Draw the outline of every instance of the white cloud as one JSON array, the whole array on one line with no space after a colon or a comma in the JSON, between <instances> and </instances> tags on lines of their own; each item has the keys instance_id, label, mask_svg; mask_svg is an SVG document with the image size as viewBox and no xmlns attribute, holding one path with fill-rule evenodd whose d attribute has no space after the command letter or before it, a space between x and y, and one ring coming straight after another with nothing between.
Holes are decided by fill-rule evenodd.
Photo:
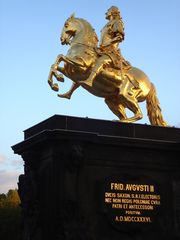
<instances>
[{"instance_id":1,"label":"white cloud","mask_svg":"<svg viewBox=\"0 0 180 240\"><path fill-rule=\"evenodd\" d=\"M6 161L7 160L5 156L1 154L0 155L0 164L4 164Z\"/></svg>"},{"instance_id":2,"label":"white cloud","mask_svg":"<svg viewBox=\"0 0 180 240\"><path fill-rule=\"evenodd\" d=\"M20 159L16 159L18 160L13 160L11 161L11 165L14 166L19 167L23 165L23 161Z\"/></svg>"},{"instance_id":3,"label":"white cloud","mask_svg":"<svg viewBox=\"0 0 180 240\"><path fill-rule=\"evenodd\" d=\"M18 186L17 184L19 175L23 173L23 163L22 159L15 159L9 158L2 153L0 153L0 193L7 193L9 189L13 189L18 188Z\"/></svg>"},{"instance_id":4,"label":"white cloud","mask_svg":"<svg viewBox=\"0 0 180 240\"><path fill-rule=\"evenodd\" d=\"M9 189L13 189L18 188L17 184L19 175L23 172L17 171L12 171L4 170L0 170L0 193L7 193Z\"/></svg>"},{"instance_id":5,"label":"white cloud","mask_svg":"<svg viewBox=\"0 0 180 240\"><path fill-rule=\"evenodd\" d=\"M18 158L15 159L9 158L2 154L0 154L0 164L1 170L4 169L6 169L17 170L21 168L22 170L23 166L23 162L21 158L18 159Z\"/></svg>"}]
</instances>

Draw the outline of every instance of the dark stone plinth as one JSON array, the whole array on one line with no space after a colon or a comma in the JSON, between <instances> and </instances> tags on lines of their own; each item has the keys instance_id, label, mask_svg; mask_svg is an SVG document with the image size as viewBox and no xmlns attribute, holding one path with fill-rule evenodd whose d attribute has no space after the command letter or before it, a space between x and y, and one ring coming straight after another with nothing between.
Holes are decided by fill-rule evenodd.
<instances>
[{"instance_id":1,"label":"dark stone plinth","mask_svg":"<svg viewBox=\"0 0 180 240\"><path fill-rule=\"evenodd\" d=\"M25 163L24 168L24 174L19 177L19 192L22 202L23 224L23 240L58 240L63 239L72 240L125 240L180 239L180 129L159 127L137 124L125 124L117 122L55 115L48 119L26 130L24 141L13 146L14 153L21 155Z\"/></svg>"}]
</instances>

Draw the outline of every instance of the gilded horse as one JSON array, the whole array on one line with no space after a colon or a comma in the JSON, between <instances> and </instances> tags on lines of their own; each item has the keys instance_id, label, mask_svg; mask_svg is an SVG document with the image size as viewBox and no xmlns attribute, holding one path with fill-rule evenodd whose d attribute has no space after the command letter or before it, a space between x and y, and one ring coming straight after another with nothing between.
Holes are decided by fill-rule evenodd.
<instances>
[{"instance_id":1,"label":"gilded horse","mask_svg":"<svg viewBox=\"0 0 180 240\"><path fill-rule=\"evenodd\" d=\"M72 80L73 84L68 92L62 94L58 94L58 97L70 99L73 92L80 86L84 88L93 95L104 98L105 102L113 113L118 117L121 122L134 122L142 118L143 116L140 108L138 102L142 102L146 100L147 113L149 118L149 120L152 125L167 126L167 125L163 118L155 87L153 83L151 83L148 77L144 72L137 68L131 67L128 69L116 69L109 65L104 68L96 77L91 87L82 82L87 79L95 62L98 57L97 45L98 41L97 35L92 27L85 19L77 18L73 15L67 19L63 27L60 40L62 45L69 44L70 46L66 56L59 54L55 62L51 67L48 79L48 82L51 88L55 91L59 91L58 84L53 82L53 77L58 81L63 82L65 76ZM135 115L128 118L125 110L127 108ZM135 80L139 85L135 87L133 83ZM59 66L61 62L64 62L63 66Z\"/></svg>"}]
</instances>

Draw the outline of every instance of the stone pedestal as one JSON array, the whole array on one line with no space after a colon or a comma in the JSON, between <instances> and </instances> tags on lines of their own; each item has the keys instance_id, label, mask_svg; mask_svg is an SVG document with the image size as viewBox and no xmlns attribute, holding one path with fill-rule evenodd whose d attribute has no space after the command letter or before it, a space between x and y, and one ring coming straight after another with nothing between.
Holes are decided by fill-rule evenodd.
<instances>
[{"instance_id":1,"label":"stone pedestal","mask_svg":"<svg viewBox=\"0 0 180 240\"><path fill-rule=\"evenodd\" d=\"M19 177L19 192L22 203L23 225L23 240L66 240L120 240L153 240L174 240L180 239L180 129L159 127L137 124L128 124L109 121L56 115L24 131L25 140L12 147L15 153L21 155L24 161L24 174Z\"/></svg>"}]
</instances>

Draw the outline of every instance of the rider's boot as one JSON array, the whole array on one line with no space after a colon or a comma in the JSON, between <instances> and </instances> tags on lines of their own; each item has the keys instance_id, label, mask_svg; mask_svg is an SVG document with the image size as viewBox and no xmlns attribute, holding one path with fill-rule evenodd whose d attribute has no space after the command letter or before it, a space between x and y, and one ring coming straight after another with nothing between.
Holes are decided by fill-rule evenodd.
<instances>
[{"instance_id":1,"label":"rider's boot","mask_svg":"<svg viewBox=\"0 0 180 240\"><path fill-rule=\"evenodd\" d=\"M93 71L95 70L93 70L90 75L87 79L88 80L82 81L80 82L82 83L91 87L92 87L95 77L96 79L97 74L98 73Z\"/></svg>"}]
</instances>

